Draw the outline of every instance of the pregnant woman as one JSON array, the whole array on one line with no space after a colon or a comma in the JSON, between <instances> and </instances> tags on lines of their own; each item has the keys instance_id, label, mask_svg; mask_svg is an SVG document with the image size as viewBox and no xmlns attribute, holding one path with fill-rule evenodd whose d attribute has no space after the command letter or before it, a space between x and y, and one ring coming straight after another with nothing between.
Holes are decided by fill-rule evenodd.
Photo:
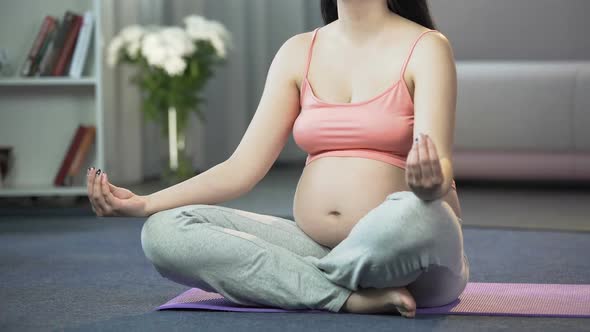
<instances>
[{"instance_id":1,"label":"pregnant woman","mask_svg":"<svg viewBox=\"0 0 590 332\"><path fill-rule=\"evenodd\" d=\"M88 175L88 195L97 216L148 216L141 233L142 247L147 257L162 276L181 284L219 293L235 303L253 306L273 306L288 309L317 309L335 312L372 313L398 313L406 317L414 317L417 307L441 306L456 300L469 280L469 264L463 249L461 212L453 178L452 151L456 97L456 75L453 52L448 39L434 28L425 0L323 0L320 5L326 26L290 38L282 45L271 64L260 104L239 145L227 160L188 180L144 197L110 183L104 172L90 168ZM293 220L217 205L247 193L264 177L293 133L296 143L309 154L294 196Z\"/></svg>"}]
</instances>

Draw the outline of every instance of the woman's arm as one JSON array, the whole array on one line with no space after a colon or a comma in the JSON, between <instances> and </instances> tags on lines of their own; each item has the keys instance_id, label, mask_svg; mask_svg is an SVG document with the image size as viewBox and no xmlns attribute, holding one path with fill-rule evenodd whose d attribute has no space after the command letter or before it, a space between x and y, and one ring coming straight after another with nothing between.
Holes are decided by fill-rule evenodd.
<instances>
[{"instance_id":1,"label":"woman's arm","mask_svg":"<svg viewBox=\"0 0 590 332\"><path fill-rule=\"evenodd\" d=\"M415 87L414 92L414 138L419 137L420 133L426 134L434 144L440 163L440 168L442 175L442 183L435 191L425 194L427 199L435 199L444 196L450 188L453 179L452 150L454 139L455 120L457 91L457 77L453 51L449 40L440 32L426 34L416 46L413 60L409 64L409 70L412 74ZM427 156L429 151L425 151L421 156Z\"/></svg>"},{"instance_id":2,"label":"woman's arm","mask_svg":"<svg viewBox=\"0 0 590 332\"><path fill-rule=\"evenodd\" d=\"M175 185L151 194L146 197L146 207L148 215L161 211L185 205L198 204L216 204L236 198L248 192L263 178L275 161L287 142L291 132L293 124L299 113L299 90L296 82L304 68L306 42L307 36L301 34L293 37L286 41L277 52L270 66L262 96L257 109L241 141L231 156L225 161L196 176Z\"/></svg>"}]
</instances>

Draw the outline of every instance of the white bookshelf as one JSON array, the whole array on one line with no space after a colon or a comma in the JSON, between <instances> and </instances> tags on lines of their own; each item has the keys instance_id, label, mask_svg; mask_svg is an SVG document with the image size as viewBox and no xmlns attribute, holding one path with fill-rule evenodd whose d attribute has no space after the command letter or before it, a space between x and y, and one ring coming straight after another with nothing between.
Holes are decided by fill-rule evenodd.
<instances>
[{"instance_id":1,"label":"white bookshelf","mask_svg":"<svg viewBox=\"0 0 590 332\"><path fill-rule=\"evenodd\" d=\"M0 188L0 197L33 196L71 196L86 195L86 184L64 187L52 185L55 178L78 125L96 125L96 135L95 142L84 162L78 181L84 178L86 168L91 165L105 169L102 88L102 64L101 7L100 0L20 0L0 2L0 47L6 49L12 69L12 76L0 76L0 145L13 146L14 165L4 183ZM20 70L45 16L53 15L61 21L67 9L82 14L88 10L92 11L95 17L92 40L82 77L75 79L67 77L20 77Z\"/></svg>"}]
</instances>

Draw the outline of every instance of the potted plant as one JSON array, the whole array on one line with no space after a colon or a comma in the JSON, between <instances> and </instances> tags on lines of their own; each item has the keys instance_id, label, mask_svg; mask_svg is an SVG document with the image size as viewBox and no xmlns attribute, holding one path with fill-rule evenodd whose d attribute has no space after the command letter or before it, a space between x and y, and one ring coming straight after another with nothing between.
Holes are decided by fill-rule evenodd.
<instances>
[{"instance_id":1,"label":"potted plant","mask_svg":"<svg viewBox=\"0 0 590 332\"><path fill-rule=\"evenodd\" d=\"M199 107L204 100L199 94L212 75L215 66L224 63L231 37L224 25L217 21L207 19L198 15L191 15L184 18L184 26L146 26L133 25L123 28L110 42L106 53L109 66L114 67L119 64L131 64L137 68L136 74L132 77L131 82L139 87L141 92L142 110L146 119L156 122L161 127L161 132L169 140L169 161L165 169L164 180L174 183L185 180L193 176L192 164L186 150L185 139L186 128L190 113L194 112L203 123L207 120Z\"/></svg>"}]
</instances>

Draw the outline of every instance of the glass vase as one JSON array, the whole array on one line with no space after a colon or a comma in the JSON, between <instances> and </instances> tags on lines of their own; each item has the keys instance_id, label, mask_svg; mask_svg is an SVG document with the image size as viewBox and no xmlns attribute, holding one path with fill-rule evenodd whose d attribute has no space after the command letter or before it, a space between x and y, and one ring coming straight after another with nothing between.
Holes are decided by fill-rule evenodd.
<instances>
[{"instance_id":1,"label":"glass vase","mask_svg":"<svg viewBox=\"0 0 590 332\"><path fill-rule=\"evenodd\" d=\"M186 128L178 125L178 119L176 110L173 106L168 109L168 128L167 132L168 136L168 148L169 152L166 167L164 167L163 182L168 186L182 182L194 176L195 174L190 156L186 148Z\"/></svg>"}]
</instances>

